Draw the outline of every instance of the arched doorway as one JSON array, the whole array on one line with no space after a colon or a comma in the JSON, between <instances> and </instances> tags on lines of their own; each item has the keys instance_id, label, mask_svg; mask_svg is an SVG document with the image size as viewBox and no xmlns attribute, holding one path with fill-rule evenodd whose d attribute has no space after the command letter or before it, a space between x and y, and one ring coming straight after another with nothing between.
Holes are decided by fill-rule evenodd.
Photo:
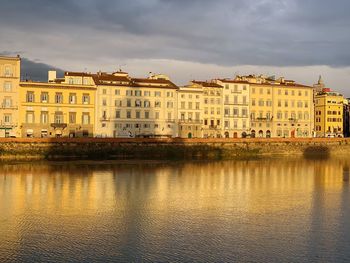
<instances>
[{"instance_id":1,"label":"arched doorway","mask_svg":"<svg viewBox=\"0 0 350 263\"><path fill-rule=\"evenodd\" d=\"M192 138L192 133L190 131L188 134L188 138Z\"/></svg>"},{"instance_id":2,"label":"arched doorway","mask_svg":"<svg viewBox=\"0 0 350 263\"><path fill-rule=\"evenodd\" d=\"M266 132L266 138L271 138L271 132L272 131L268 130Z\"/></svg>"},{"instance_id":3,"label":"arched doorway","mask_svg":"<svg viewBox=\"0 0 350 263\"><path fill-rule=\"evenodd\" d=\"M233 136L234 138L238 138L238 136L237 132L234 132Z\"/></svg>"},{"instance_id":4,"label":"arched doorway","mask_svg":"<svg viewBox=\"0 0 350 263\"><path fill-rule=\"evenodd\" d=\"M252 130L251 133L251 138L255 138L255 130Z\"/></svg>"},{"instance_id":5,"label":"arched doorway","mask_svg":"<svg viewBox=\"0 0 350 263\"><path fill-rule=\"evenodd\" d=\"M225 134L225 138L229 138L229 132L225 132L224 136Z\"/></svg>"},{"instance_id":6,"label":"arched doorway","mask_svg":"<svg viewBox=\"0 0 350 263\"><path fill-rule=\"evenodd\" d=\"M242 138L246 138L247 137L247 133L245 132L242 133Z\"/></svg>"},{"instance_id":7,"label":"arched doorway","mask_svg":"<svg viewBox=\"0 0 350 263\"><path fill-rule=\"evenodd\" d=\"M263 131L261 130L259 130L259 134L258 132L260 138L264 137L263 136Z\"/></svg>"}]
</instances>

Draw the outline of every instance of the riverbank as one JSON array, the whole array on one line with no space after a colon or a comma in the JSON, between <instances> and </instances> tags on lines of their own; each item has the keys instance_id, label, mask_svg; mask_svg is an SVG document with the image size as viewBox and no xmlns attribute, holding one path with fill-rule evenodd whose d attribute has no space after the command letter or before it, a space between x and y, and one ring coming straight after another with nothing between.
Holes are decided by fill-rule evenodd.
<instances>
[{"instance_id":1,"label":"riverbank","mask_svg":"<svg viewBox=\"0 0 350 263\"><path fill-rule=\"evenodd\" d=\"M346 138L316 138L290 139L278 138L268 139L264 138L244 139L181 139L177 138L171 139L105 138L57 138L53 139L43 138L0 138L0 159L5 160L21 160L44 159L48 160L65 159L167 159L204 159L213 160L222 159L253 158L282 155L304 156L308 157L319 156L330 156L345 155L350 152L350 139Z\"/></svg>"}]
</instances>

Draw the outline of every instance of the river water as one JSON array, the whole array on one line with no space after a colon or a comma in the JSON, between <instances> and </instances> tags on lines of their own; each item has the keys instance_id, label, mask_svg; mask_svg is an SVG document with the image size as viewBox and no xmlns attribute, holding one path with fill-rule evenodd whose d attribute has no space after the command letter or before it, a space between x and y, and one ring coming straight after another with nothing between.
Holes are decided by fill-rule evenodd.
<instances>
[{"instance_id":1,"label":"river water","mask_svg":"<svg viewBox=\"0 0 350 263\"><path fill-rule=\"evenodd\" d=\"M289 158L281 159L208 162L147 162L143 161L117 162L82 162L18 163L0 164L0 262L238 262L350 262L350 206L349 175L350 159L309 160Z\"/></svg>"}]
</instances>

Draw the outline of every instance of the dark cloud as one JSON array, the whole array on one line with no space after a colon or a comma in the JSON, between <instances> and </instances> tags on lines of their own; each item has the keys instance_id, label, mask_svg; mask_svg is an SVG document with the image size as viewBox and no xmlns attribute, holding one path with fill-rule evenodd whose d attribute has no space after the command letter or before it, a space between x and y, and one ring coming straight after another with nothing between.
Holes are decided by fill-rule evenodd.
<instances>
[{"instance_id":1,"label":"dark cloud","mask_svg":"<svg viewBox=\"0 0 350 263\"><path fill-rule=\"evenodd\" d=\"M136 0L132 1L96 0L57 1L51 0L2 0L0 12L0 34L9 36L0 45L0 49L7 50L9 46L42 56L50 52L55 56L65 56L69 59L80 59L93 56L104 57L113 57L120 60L127 59L168 59L209 63L229 66L246 64L257 65L287 66L324 65L336 67L350 66L350 58L348 50L350 39L350 17L347 12L350 8L350 0L220 0L216 1L202 0ZM39 44L48 51L38 50Z\"/></svg>"},{"instance_id":2,"label":"dark cloud","mask_svg":"<svg viewBox=\"0 0 350 263\"><path fill-rule=\"evenodd\" d=\"M57 77L62 77L64 76L64 72L63 70L50 65L48 65L44 63L35 62L25 58L21 58L21 79L24 80L42 81L46 82L48 79L48 71L51 70L56 70L57 72Z\"/></svg>"}]
</instances>

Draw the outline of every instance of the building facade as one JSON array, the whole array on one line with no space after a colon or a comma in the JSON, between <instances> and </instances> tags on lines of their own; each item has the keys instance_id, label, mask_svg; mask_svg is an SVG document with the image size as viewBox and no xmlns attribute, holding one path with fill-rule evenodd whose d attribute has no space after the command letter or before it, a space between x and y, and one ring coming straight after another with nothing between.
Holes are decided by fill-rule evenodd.
<instances>
[{"instance_id":1,"label":"building facade","mask_svg":"<svg viewBox=\"0 0 350 263\"><path fill-rule=\"evenodd\" d=\"M127 73L118 71L112 74L102 73L94 74L93 77L97 89L96 104L96 121L95 136L100 137L178 137L177 124L177 92L178 88L167 76L151 74L148 78L131 78Z\"/></svg>"},{"instance_id":2,"label":"building facade","mask_svg":"<svg viewBox=\"0 0 350 263\"><path fill-rule=\"evenodd\" d=\"M250 76L237 76L236 80L249 82L250 92L250 111L251 133L251 137L282 137L286 138L303 137L312 137L314 126L314 120L313 87L311 87L295 83L293 80L286 80L282 77L277 80L273 77L249 75Z\"/></svg>"},{"instance_id":3,"label":"building facade","mask_svg":"<svg viewBox=\"0 0 350 263\"><path fill-rule=\"evenodd\" d=\"M47 83L41 82L21 82L19 90L19 125L22 137L89 137L93 136L94 123L95 117L95 95L96 89L91 77L87 75L85 76L67 72L64 79L51 80Z\"/></svg>"},{"instance_id":4,"label":"building facade","mask_svg":"<svg viewBox=\"0 0 350 263\"><path fill-rule=\"evenodd\" d=\"M227 79L217 79L213 81L223 87L222 95L223 111L222 118L223 136L226 138L232 138L245 137L249 134L250 130L250 123L249 96L250 92L249 87L249 83L246 81L238 81Z\"/></svg>"},{"instance_id":5,"label":"building facade","mask_svg":"<svg viewBox=\"0 0 350 263\"><path fill-rule=\"evenodd\" d=\"M211 81L191 81L190 84L194 87L201 88L203 91L203 126L202 124L203 136L205 138L219 138L223 137L222 115L223 111L223 105L222 101L223 95L223 88L222 86Z\"/></svg>"},{"instance_id":6,"label":"building facade","mask_svg":"<svg viewBox=\"0 0 350 263\"><path fill-rule=\"evenodd\" d=\"M343 113L344 99L341 94L336 92L328 91L330 89L318 93L315 97L315 131L317 137L343 137Z\"/></svg>"},{"instance_id":7,"label":"building facade","mask_svg":"<svg viewBox=\"0 0 350 263\"><path fill-rule=\"evenodd\" d=\"M20 133L18 125L18 91L20 79L20 57L4 57L0 56L0 100L1 104L0 117L0 137L19 137Z\"/></svg>"},{"instance_id":8,"label":"building facade","mask_svg":"<svg viewBox=\"0 0 350 263\"><path fill-rule=\"evenodd\" d=\"M177 96L178 104L178 123L179 137L184 138L203 138L203 131L202 127L203 123L203 87L200 85L190 85L179 88Z\"/></svg>"}]
</instances>

